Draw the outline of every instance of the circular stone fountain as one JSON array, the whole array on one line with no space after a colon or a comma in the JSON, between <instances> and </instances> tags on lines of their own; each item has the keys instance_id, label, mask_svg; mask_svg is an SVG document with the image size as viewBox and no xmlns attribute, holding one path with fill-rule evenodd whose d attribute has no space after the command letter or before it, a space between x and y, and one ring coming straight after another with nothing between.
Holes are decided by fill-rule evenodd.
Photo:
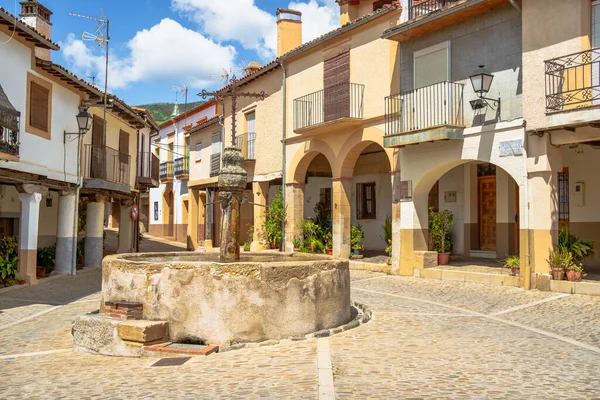
<instances>
[{"instance_id":1,"label":"circular stone fountain","mask_svg":"<svg viewBox=\"0 0 600 400\"><path fill-rule=\"evenodd\" d=\"M125 301L143 304L143 320L168 321L169 340L175 342L197 342L226 346L237 343L289 338L346 324L351 318L350 283L348 261L318 255L274 253L244 253L238 262L220 262L218 253L182 253L124 254L106 257L103 263L103 273L101 313L109 301Z\"/></svg>"}]
</instances>

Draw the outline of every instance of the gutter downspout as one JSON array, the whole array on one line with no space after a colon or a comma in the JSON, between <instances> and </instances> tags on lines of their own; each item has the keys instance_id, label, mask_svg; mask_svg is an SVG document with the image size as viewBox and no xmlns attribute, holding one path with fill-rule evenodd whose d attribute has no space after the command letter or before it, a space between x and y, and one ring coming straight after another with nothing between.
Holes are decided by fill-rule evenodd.
<instances>
[{"instance_id":1,"label":"gutter downspout","mask_svg":"<svg viewBox=\"0 0 600 400\"><path fill-rule=\"evenodd\" d=\"M522 13L522 9L516 1L517 0L509 0L510 4L520 13Z\"/></svg>"},{"instance_id":2,"label":"gutter downspout","mask_svg":"<svg viewBox=\"0 0 600 400\"><path fill-rule=\"evenodd\" d=\"M135 187L138 191L136 195L136 203L138 210L138 217L136 221L134 221L134 229L133 248L134 252L139 252L139 228L140 200L141 194L139 190L138 179L138 177L142 175L143 167L142 162L145 161L143 155L141 158L140 155L140 134L144 135L139 128L137 131L136 156L137 154L136 165L136 182ZM140 162L140 157L142 160Z\"/></svg>"},{"instance_id":3,"label":"gutter downspout","mask_svg":"<svg viewBox=\"0 0 600 400\"><path fill-rule=\"evenodd\" d=\"M73 235L75 242L73 247L72 254L71 275L76 275L77 255L78 231L79 208L79 204L80 190L82 184L81 167L81 139L82 135L78 135L78 141L77 164L77 182L75 196L74 218L73 223Z\"/></svg>"},{"instance_id":4,"label":"gutter downspout","mask_svg":"<svg viewBox=\"0 0 600 400\"><path fill-rule=\"evenodd\" d=\"M287 110L286 101L286 72L282 59L280 63L282 70L282 94L283 98L282 123L282 198L285 205L286 193L286 127L287 121L286 108ZM282 232L281 251L284 252L285 250L286 234L285 235L286 221L286 217L282 222Z\"/></svg>"}]
</instances>

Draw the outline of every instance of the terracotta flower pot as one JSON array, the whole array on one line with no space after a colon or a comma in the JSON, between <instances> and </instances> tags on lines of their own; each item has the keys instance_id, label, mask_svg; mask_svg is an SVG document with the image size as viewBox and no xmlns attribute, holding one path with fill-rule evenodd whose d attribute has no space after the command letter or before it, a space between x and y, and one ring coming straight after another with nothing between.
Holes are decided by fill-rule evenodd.
<instances>
[{"instance_id":1,"label":"terracotta flower pot","mask_svg":"<svg viewBox=\"0 0 600 400\"><path fill-rule=\"evenodd\" d=\"M565 271L564 269L556 268L552 268L551 272L552 274L553 280L563 280L565 275Z\"/></svg>"},{"instance_id":2,"label":"terracotta flower pot","mask_svg":"<svg viewBox=\"0 0 600 400\"><path fill-rule=\"evenodd\" d=\"M520 267L512 267L511 270L513 276L520 276Z\"/></svg>"},{"instance_id":3,"label":"terracotta flower pot","mask_svg":"<svg viewBox=\"0 0 600 400\"><path fill-rule=\"evenodd\" d=\"M46 275L45 270L46 269L42 266L37 266L36 269L36 273L37 277L44 277Z\"/></svg>"},{"instance_id":4,"label":"terracotta flower pot","mask_svg":"<svg viewBox=\"0 0 600 400\"><path fill-rule=\"evenodd\" d=\"M577 282L581 281L582 277L582 272L576 271L567 270L566 272L566 276L568 281Z\"/></svg>"},{"instance_id":5,"label":"terracotta flower pot","mask_svg":"<svg viewBox=\"0 0 600 400\"><path fill-rule=\"evenodd\" d=\"M450 253L438 253L437 256L438 265L448 265L449 263L449 261Z\"/></svg>"},{"instance_id":6,"label":"terracotta flower pot","mask_svg":"<svg viewBox=\"0 0 600 400\"><path fill-rule=\"evenodd\" d=\"M327 249L326 250L326 254L328 255L332 255L332 250L333 249L329 248Z\"/></svg>"}]
</instances>

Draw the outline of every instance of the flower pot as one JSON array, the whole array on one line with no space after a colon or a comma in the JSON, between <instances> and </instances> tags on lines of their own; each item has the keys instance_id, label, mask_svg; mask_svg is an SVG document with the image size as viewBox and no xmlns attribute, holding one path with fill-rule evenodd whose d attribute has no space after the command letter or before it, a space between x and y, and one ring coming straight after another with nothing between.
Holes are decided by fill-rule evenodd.
<instances>
[{"instance_id":1,"label":"flower pot","mask_svg":"<svg viewBox=\"0 0 600 400\"><path fill-rule=\"evenodd\" d=\"M556 268L552 268L551 271L553 279L554 280L563 280L565 275L565 271L564 269Z\"/></svg>"},{"instance_id":2,"label":"flower pot","mask_svg":"<svg viewBox=\"0 0 600 400\"><path fill-rule=\"evenodd\" d=\"M448 265L449 261L450 253L438 253L437 255L438 265Z\"/></svg>"},{"instance_id":3,"label":"flower pot","mask_svg":"<svg viewBox=\"0 0 600 400\"><path fill-rule=\"evenodd\" d=\"M566 272L566 276L568 281L577 282L581 281L582 277L582 272L578 271L574 271L568 270Z\"/></svg>"},{"instance_id":4,"label":"flower pot","mask_svg":"<svg viewBox=\"0 0 600 400\"><path fill-rule=\"evenodd\" d=\"M26 281L24 280L19 280L19 285L25 285Z\"/></svg>"},{"instance_id":5,"label":"flower pot","mask_svg":"<svg viewBox=\"0 0 600 400\"><path fill-rule=\"evenodd\" d=\"M511 267L511 272L513 276L520 276L520 267Z\"/></svg>"},{"instance_id":6,"label":"flower pot","mask_svg":"<svg viewBox=\"0 0 600 400\"><path fill-rule=\"evenodd\" d=\"M326 254L331 256L332 254L332 250L333 249L329 248L327 249L326 250Z\"/></svg>"},{"instance_id":7,"label":"flower pot","mask_svg":"<svg viewBox=\"0 0 600 400\"><path fill-rule=\"evenodd\" d=\"M296 247L294 247L293 250L295 252L299 252L300 250L300 248Z\"/></svg>"},{"instance_id":8,"label":"flower pot","mask_svg":"<svg viewBox=\"0 0 600 400\"><path fill-rule=\"evenodd\" d=\"M353 253L351 254L356 255L361 255L362 253L362 249L360 248L354 248L352 249Z\"/></svg>"},{"instance_id":9,"label":"flower pot","mask_svg":"<svg viewBox=\"0 0 600 400\"><path fill-rule=\"evenodd\" d=\"M44 277L46 275L45 271L45 267L41 266L37 266L36 269L36 276L39 277Z\"/></svg>"}]
</instances>

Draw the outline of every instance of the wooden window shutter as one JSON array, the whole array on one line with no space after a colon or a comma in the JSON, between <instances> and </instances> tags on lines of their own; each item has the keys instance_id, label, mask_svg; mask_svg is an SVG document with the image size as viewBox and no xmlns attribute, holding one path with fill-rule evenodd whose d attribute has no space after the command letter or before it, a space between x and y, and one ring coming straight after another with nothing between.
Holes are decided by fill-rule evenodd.
<instances>
[{"instance_id":1,"label":"wooden window shutter","mask_svg":"<svg viewBox=\"0 0 600 400\"><path fill-rule=\"evenodd\" d=\"M129 135L126 131L120 130L119 135L119 158L121 163L128 163L129 157Z\"/></svg>"},{"instance_id":2,"label":"wooden window shutter","mask_svg":"<svg viewBox=\"0 0 600 400\"><path fill-rule=\"evenodd\" d=\"M104 121L101 117L94 116L93 118L92 135L92 144L95 146L102 146L104 141L103 136L104 138Z\"/></svg>"},{"instance_id":3,"label":"wooden window shutter","mask_svg":"<svg viewBox=\"0 0 600 400\"><path fill-rule=\"evenodd\" d=\"M361 183L357 183L356 186L356 208L357 212L356 217L358 219L362 219L363 217L363 184Z\"/></svg>"},{"instance_id":4,"label":"wooden window shutter","mask_svg":"<svg viewBox=\"0 0 600 400\"><path fill-rule=\"evenodd\" d=\"M50 91L46 88L32 81L30 83L30 125L43 131L49 132L49 97Z\"/></svg>"},{"instance_id":5,"label":"wooden window shutter","mask_svg":"<svg viewBox=\"0 0 600 400\"><path fill-rule=\"evenodd\" d=\"M324 61L324 122L330 121L341 118L350 116L350 52L347 51Z\"/></svg>"}]
</instances>

